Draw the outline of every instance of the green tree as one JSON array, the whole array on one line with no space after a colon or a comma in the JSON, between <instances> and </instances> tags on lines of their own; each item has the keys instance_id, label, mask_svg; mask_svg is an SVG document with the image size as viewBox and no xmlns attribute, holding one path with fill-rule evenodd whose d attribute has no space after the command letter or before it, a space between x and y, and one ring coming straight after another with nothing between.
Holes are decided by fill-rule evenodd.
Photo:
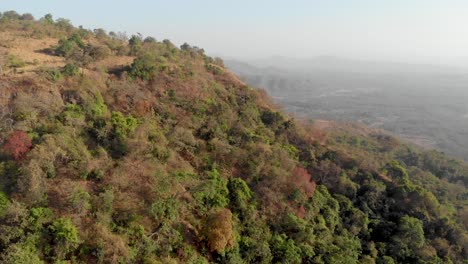
<instances>
[{"instance_id":1,"label":"green tree","mask_svg":"<svg viewBox=\"0 0 468 264\"><path fill-rule=\"evenodd\" d=\"M194 198L206 209L210 209L216 207L226 207L229 203L229 191L227 187L227 180L221 177L217 169L213 168L211 171L207 171L206 174L207 179L204 184L201 185L199 190L193 194Z\"/></svg>"},{"instance_id":2,"label":"green tree","mask_svg":"<svg viewBox=\"0 0 468 264\"><path fill-rule=\"evenodd\" d=\"M1 191L0 192L0 217L2 217L4 215L10 204L10 202L6 194Z\"/></svg>"},{"instance_id":3,"label":"green tree","mask_svg":"<svg viewBox=\"0 0 468 264\"><path fill-rule=\"evenodd\" d=\"M302 263L301 250L300 248L296 246L295 242L284 234L279 235L277 234L271 238L270 245L272 250L273 258L273 263L284 263L291 264L298 263L296 264Z\"/></svg>"},{"instance_id":4,"label":"green tree","mask_svg":"<svg viewBox=\"0 0 468 264\"><path fill-rule=\"evenodd\" d=\"M37 249L33 244L27 242L25 243L21 243L13 244L9 247L3 251L0 260L2 263L23 264L41 264L45 263L39 258L38 254Z\"/></svg>"},{"instance_id":5,"label":"green tree","mask_svg":"<svg viewBox=\"0 0 468 264\"><path fill-rule=\"evenodd\" d=\"M418 219L406 215L401 218L400 219L397 232L391 239L392 243L390 244L393 255L400 259L404 260L406 258L411 257L416 255L416 251L424 246L425 239L422 222Z\"/></svg>"},{"instance_id":6,"label":"green tree","mask_svg":"<svg viewBox=\"0 0 468 264\"><path fill-rule=\"evenodd\" d=\"M145 38L143 42L146 43L155 43L157 42L155 38L150 36L149 36Z\"/></svg>"},{"instance_id":7,"label":"green tree","mask_svg":"<svg viewBox=\"0 0 468 264\"><path fill-rule=\"evenodd\" d=\"M50 24L54 24L53 16L49 13L50 14L46 14L43 19L44 19L44 21Z\"/></svg>"},{"instance_id":8,"label":"green tree","mask_svg":"<svg viewBox=\"0 0 468 264\"><path fill-rule=\"evenodd\" d=\"M136 128L138 124L138 120L133 117L129 115L130 116L125 116L120 112L112 112L111 122L114 127L114 132L117 137L121 138L125 138L129 136Z\"/></svg>"},{"instance_id":9,"label":"green tree","mask_svg":"<svg viewBox=\"0 0 468 264\"><path fill-rule=\"evenodd\" d=\"M22 14L20 19L23 20L32 21L34 20L34 16L32 14L28 13L23 13L25 14Z\"/></svg>"},{"instance_id":10,"label":"green tree","mask_svg":"<svg viewBox=\"0 0 468 264\"><path fill-rule=\"evenodd\" d=\"M384 172L398 182L403 184L407 184L410 182L408 173L407 173L406 169L399 164L398 161L394 160L384 166Z\"/></svg>"},{"instance_id":11,"label":"green tree","mask_svg":"<svg viewBox=\"0 0 468 264\"><path fill-rule=\"evenodd\" d=\"M143 41L141 35L132 35L128 42L130 47L130 55L137 55L138 53L142 48Z\"/></svg>"},{"instance_id":12,"label":"green tree","mask_svg":"<svg viewBox=\"0 0 468 264\"><path fill-rule=\"evenodd\" d=\"M234 212L241 213L245 213L251 205L251 201L253 193L250 189L246 182L240 178L230 178L227 185L229 192L229 198L231 206Z\"/></svg>"},{"instance_id":13,"label":"green tree","mask_svg":"<svg viewBox=\"0 0 468 264\"><path fill-rule=\"evenodd\" d=\"M151 80L155 78L159 72L161 72L165 67L166 62L167 64L167 59L163 57L157 55L153 53L146 53L136 58L131 65L128 73L130 77L134 79L139 78L143 80Z\"/></svg>"},{"instance_id":14,"label":"green tree","mask_svg":"<svg viewBox=\"0 0 468 264\"><path fill-rule=\"evenodd\" d=\"M79 68L78 66L72 63L67 63L62 69L62 74L66 76L75 76L79 74L80 73Z\"/></svg>"},{"instance_id":15,"label":"green tree","mask_svg":"<svg viewBox=\"0 0 468 264\"><path fill-rule=\"evenodd\" d=\"M79 238L79 233L76 227L69 218L59 218L53 222L49 228L54 238L56 245L55 252L58 259L63 259L66 254L76 249L80 241Z\"/></svg>"},{"instance_id":16,"label":"green tree","mask_svg":"<svg viewBox=\"0 0 468 264\"><path fill-rule=\"evenodd\" d=\"M71 206L74 211L78 213L83 213L90 209L91 209L91 202L90 204L91 195L83 189L79 188L73 192L74 193L70 195L69 200Z\"/></svg>"},{"instance_id":17,"label":"green tree","mask_svg":"<svg viewBox=\"0 0 468 264\"><path fill-rule=\"evenodd\" d=\"M2 14L2 18L12 20L17 20L21 18L21 15L16 12L17 11L9 10L11 11L7 11Z\"/></svg>"},{"instance_id":18,"label":"green tree","mask_svg":"<svg viewBox=\"0 0 468 264\"><path fill-rule=\"evenodd\" d=\"M82 53L86 45L84 43L81 38L79 34L75 33L71 37L67 39L63 39L59 40L58 46L55 49L55 54L62 57L71 58L74 54L75 56L79 53Z\"/></svg>"}]
</instances>

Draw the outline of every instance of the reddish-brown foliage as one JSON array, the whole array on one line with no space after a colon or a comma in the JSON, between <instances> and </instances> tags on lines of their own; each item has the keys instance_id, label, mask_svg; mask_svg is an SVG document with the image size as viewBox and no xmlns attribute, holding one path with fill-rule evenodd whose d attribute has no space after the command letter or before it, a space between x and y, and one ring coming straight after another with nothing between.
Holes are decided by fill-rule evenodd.
<instances>
[{"instance_id":1,"label":"reddish-brown foliage","mask_svg":"<svg viewBox=\"0 0 468 264\"><path fill-rule=\"evenodd\" d=\"M297 210L296 212L296 216L300 218L305 218L305 217L307 214L307 212L304 206L301 205Z\"/></svg>"},{"instance_id":2,"label":"reddish-brown foliage","mask_svg":"<svg viewBox=\"0 0 468 264\"><path fill-rule=\"evenodd\" d=\"M19 161L25 158L26 154L29 152L32 147L32 142L29 136L26 132L19 130L14 130L8 138L3 148L5 152L12 156L15 160Z\"/></svg>"},{"instance_id":3,"label":"reddish-brown foliage","mask_svg":"<svg viewBox=\"0 0 468 264\"><path fill-rule=\"evenodd\" d=\"M316 187L316 183L315 182L311 180L311 175L305 169L300 167L296 167L293 172L293 182L295 186L301 190L309 197L313 196Z\"/></svg>"},{"instance_id":4,"label":"reddish-brown foliage","mask_svg":"<svg viewBox=\"0 0 468 264\"><path fill-rule=\"evenodd\" d=\"M136 113L138 113L139 116L144 116L152 112L152 106L150 102L149 101L141 100L139 101L137 101L135 105L135 109Z\"/></svg>"}]
</instances>

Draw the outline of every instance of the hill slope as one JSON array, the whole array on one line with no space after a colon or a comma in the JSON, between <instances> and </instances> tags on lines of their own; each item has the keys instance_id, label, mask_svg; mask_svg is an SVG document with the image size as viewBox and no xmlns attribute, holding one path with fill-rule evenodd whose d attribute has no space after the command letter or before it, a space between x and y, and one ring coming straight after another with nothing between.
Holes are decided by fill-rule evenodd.
<instances>
[{"instance_id":1,"label":"hill slope","mask_svg":"<svg viewBox=\"0 0 468 264\"><path fill-rule=\"evenodd\" d=\"M380 131L351 125L336 125L330 132L296 120L275 108L265 93L251 88L225 69L221 60L207 57L201 49L184 44L179 49L167 40L161 41L134 35L128 41L118 34L74 28L66 19L53 20L50 15L36 21L27 15L5 12L0 19L2 74L0 81L2 95L0 181L0 259L5 263L385 263L403 262L424 263L462 263L467 258L467 164L448 158L437 152L426 152L404 144Z\"/></svg>"}]
</instances>

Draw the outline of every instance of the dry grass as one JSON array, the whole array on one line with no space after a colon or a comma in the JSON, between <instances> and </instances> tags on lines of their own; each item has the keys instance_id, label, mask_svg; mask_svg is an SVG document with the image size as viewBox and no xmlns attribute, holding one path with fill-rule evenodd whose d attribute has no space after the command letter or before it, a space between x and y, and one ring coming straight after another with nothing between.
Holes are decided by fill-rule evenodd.
<instances>
[{"instance_id":1,"label":"dry grass","mask_svg":"<svg viewBox=\"0 0 468 264\"><path fill-rule=\"evenodd\" d=\"M9 55L13 55L28 63L28 65L20 69L25 72L30 72L35 70L39 67L45 65L52 67L59 67L65 65L65 58L54 56L43 53L42 50L58 44L58 39L50 38L37 39L29 38L10 32L0 32L0 43L3 43L3 48Z\"/></svg>"},{"instance_id":2,"label":"dry grass","mask_svg":"<svg viewBox=\"0 0 468 264\"><path fill-rule=\"evenodd\" d=\"M24 36L19 32L0 32L0 54L13 55L26 62L26 66L20 68L19 72L29 75L42 67L49 67L53 68L62 67L66 64L65 58L48 54L42 51L58 44L59 39L55 38L49 38L35 39ZM93 68L97 70L104 69L108 69L118 67L124 67L130 65L133 61L135 57L127 56L111 56L99 62L93 63L90 68ZM8 74L13 71L4 68L4 72Z\"/></svg>"},{"instance_id":3,"label":"dry grass","mask_svg":"<svg viewBox=\"0 0 468 264\"><path fill-rule=\"evenodd\" d=\"M432 138L424 136L416 135L398 134L400 135L397 135L406 141L410 142L426 149L435 149L437 144Z\"/></svg>"},{"instance_id":4,"label":"dry grass","mask_svg":"<svg viewBox=\"0 0 468 264\"><path fill-rule=\"evenodd\" d=\"M130 65L133 61L135 57L129 56L111 56L103 60L96 62L91 65L91 69L92 68L96 67L97 68L101 67L110 68L122 67Z\"/></svg>"},{"instance_id":5,"label":"dry grass","mask_svg":"<svg viewBox=\"0 0 468 264\"><path fill-rule=\"evenodd\" d=\"M321 130L326 130L331 128L335 128L336 126L336 122L327 120L323 120L317 119L318 120L314 120L313 125L314 128Z\"/></svg>"}]
</instances>

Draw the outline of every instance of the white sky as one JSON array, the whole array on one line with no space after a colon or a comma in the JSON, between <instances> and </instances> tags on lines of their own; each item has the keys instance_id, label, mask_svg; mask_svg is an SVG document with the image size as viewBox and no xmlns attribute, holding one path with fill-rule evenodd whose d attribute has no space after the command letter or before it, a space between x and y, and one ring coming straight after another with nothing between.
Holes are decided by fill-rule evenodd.
<instances>
[{"instance_id":1,"label":"white sky","mask_svg":"<svg viewBox=\"0 0 468 264\"><path fill-rule=\"evenodd\" d=\"M282 56L300 58L327 55L342 56L354 58L379 59L414 62L468 62L468 0L273 0L239 0L235 1L203 0L194 1L140 0L129 1L117 0L82 0L78 1L56 0L41 1L33 0L0 0L1 11L13 9L21 13L29 12L38 17L50 12L56 17L68 18L76 25L82 25L88 28L100 27L115 31L125 31L131 34L137 32L160 39L168 38L179 45L185 42L202 47L210 54L242 58L258 58L272 56Z\"/></svg>"}]
</instances>

